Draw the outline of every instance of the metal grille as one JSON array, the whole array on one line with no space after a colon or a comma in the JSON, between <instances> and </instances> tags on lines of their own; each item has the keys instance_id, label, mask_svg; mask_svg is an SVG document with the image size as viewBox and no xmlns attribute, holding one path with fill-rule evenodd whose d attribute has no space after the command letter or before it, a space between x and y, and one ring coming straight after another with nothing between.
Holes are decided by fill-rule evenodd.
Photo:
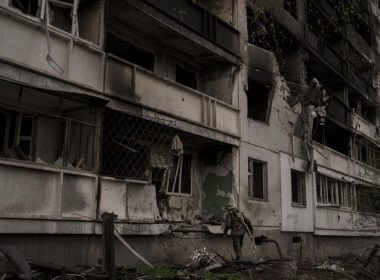
<instances>
[{"instance_id":1,"label":"metal grille","mask_svg":"<svg viewBox=\"0 0 380 280\"><path fill-rule=\"evenodd\" d=\"M172 121L150 117L133 115L122 112L106 109L104 115L103 128L102 147L101 170L102 175L120 178L127 178L149 180L151 179L152 168L159 166L166 167L172 157L171 150L171 143L174 136L174 129L171 127L176 123Z\"/></svg>"}]
</instances>

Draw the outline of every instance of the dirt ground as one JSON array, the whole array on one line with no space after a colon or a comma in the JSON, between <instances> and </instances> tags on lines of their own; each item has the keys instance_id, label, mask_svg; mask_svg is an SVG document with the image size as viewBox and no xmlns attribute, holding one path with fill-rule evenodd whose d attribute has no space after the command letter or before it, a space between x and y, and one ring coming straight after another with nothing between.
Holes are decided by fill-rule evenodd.
<instances>
[{"instance_id":1,"label":"dirt ground","mask_svg":"<svg viewBox=\"0 0 380 280\"><path fill-rule=\"evenodd\" d=\"M328 259L319 261L305 260L262 260L256 263L250 262L230 262L226 263L221 267L212 269L209 271L205 271L205 267L190 268L178 267L163 267L152 269L130 269L123 272L119 270L118 279L204 279L208 280L219 279L235 280L240 279L263 279L267 280L290 279L341 280L345 279L364 280L369 280L380 279L379 268L379 263L374 263L364 268L363 267L365 260L346 257L348 258ZM375 262L378 262L378 258L375 258Z\"/></svg>"}]
</instances>

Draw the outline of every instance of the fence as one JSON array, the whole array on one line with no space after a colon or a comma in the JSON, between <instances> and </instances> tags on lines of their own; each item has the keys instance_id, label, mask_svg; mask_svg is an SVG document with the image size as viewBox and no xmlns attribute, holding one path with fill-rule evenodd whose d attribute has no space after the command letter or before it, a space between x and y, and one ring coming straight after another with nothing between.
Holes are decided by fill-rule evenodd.
<instances>
[{"instance_id":1,"label":"fence","mask_svg":"<svg viewBox=\"0 0 380 280\"><path fill-rule=\"evenodd\" d=\"M171 143L174 136L174 130L173 126L175 122L162 119L143 116L138 116L108 109L107 108L104 114L102 143L101 170L102 175L124 179L126 178L147 180L151 179L152 167L161 166L166 166L172 157L171 147Z\"/></svg>"}]
</instances>

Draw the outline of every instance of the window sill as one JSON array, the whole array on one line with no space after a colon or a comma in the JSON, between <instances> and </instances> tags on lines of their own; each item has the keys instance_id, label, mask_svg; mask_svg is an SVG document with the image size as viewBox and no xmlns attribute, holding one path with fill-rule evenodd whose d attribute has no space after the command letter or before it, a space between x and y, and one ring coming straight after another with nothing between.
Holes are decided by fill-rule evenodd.
<instances>
[{"instance_id":1,"label":"window sill","mask_svg":"<svg viewBox=\"0 0 380 280\"><path fill-rule=\"evenodd\" d=\"M170 196L177 197L182 197L191 198L192 196L192 194L187 194L177 193L173 193L167 192L166 194Z\"/></svg>"},{"instance_id":2,"label":"window sill","mask_svg":"<svg viewBox=\"0 0 380 280\"><path fill-rule=\"evenodd\" d=\"M307 205L302 204L298 203L294 203L294 201L291 205L293 206L291 207L305 208L307 208Z\"/></svg>"},{"instance_id":3,"label":"window sill","mask_svg":"<svg viewBox=\"0 0 380 280\"><path fill-rule=\"evenodd\" d=\"M248 198L248 202L251 203L258 203L256 202L268 203L269 201L268 199L252 198Z\"/></svg>"},{"instance_id":4,"label":"window sill","mask_svg":"<svg viewBox=\"0 0 380 280\"><path fill-rule=\"evenodd\" d=\"M70 168L68 167L51 164L45 163L41 163L28 160L22 160L10 158L0 157L0 165L10 166L21 167L29 169L42 170L56 172L62 172L76 174L81 174L89 176L96 176L94 172L75 168Z\"/></svg>"}]
</instances>

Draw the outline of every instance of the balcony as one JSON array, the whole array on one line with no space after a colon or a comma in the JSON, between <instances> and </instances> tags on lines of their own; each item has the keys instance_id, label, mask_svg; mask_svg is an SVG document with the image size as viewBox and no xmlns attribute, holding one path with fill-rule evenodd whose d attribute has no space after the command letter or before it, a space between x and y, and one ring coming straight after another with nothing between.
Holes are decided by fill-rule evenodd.
<instances>
[{"instance_id":1,"label":"balcony","mask_svg":"<svg viewBox=\"0 0 380 280\"><path fill-rule=\"evenodd\" d=\"M315 150L314 153L314 159L318 165L334 171L338 172L344 176L343 174L355 178L355 180L363 181L369 184L379 185L380 181L380 170L374 168L359 161L346 156L332 149L315 142L314 142L313 146Z\"/></svg>"},{"instance_id":2,"label":"balcony","mask_svg":"<svg viewBox=\"0 0 380 280\"><path fill-rule=\"evenodd\" d=\"M78 171L28 162L0 159L0 218L48 219L61 220L74 219L88 221L96 218L97 177L89 172ZM52 227L48 230L57 230ZM83 228L77 230L86 230ZM66 228L70 230L70 226Z\"/></svg>"},{"instance_id":3,"label":"balcony","mask_svg":"<svg viewBox=\"0 0 380 280\"><path fill-rule=\"evenodd\" d=\"M358 133L360 133L364 135L373 140L375 140L376 136L376 126L375 126L364 118L357 114L358 113L353 113L352 118L353 116L353 120L352 121L354 129L356 129Z\"/></svg>"},{"instance_id":4,"label":"balcony","mask_svg":"<svg viewBox=\"0 0 380 280\"><path fill-rule=\"evenodd\" d=\"M365 94L366 99L367 99L373 103L375 104L379 104L378 103L377 91L376 90L370 82L361 76L357 74L353 74L354 76L354 83L359 90L363 93Z\"/></svg>"},{"instance_id":5,"label":"balcony","mask_svg":"<svg viewBox=\"0 0 380 280\"><path fill-rule=\"evenodd\" d=\"M169 0L165 1L151 0L115 0L109 5L108 12L106 19L107 23L107 32L112 32L112 30L125 31L125 33L130 35L134 33L142 35L157 41L162 42L163 46L174 49L191 57L196 57L198 61L204 60L209 66L210 63L230 63L237 64L240 53L240 33L230 25L201 7L187 0L183 1Z\"/></svg>"},{"instance_id":6,"label":"balcony","mask_svg":"<svg viewBox=\"0 0 380 280\"><path fill-rule=\"evenodd\" d=\"M50 43L52 47L52 51L51 55L59 66L52 67L46 59L47 51L47 39L43 24L39 19L28 17L6 9L0 9L0 20L1 24L0 33L1 42L0 47L0 61L9 67L18 67L17 71L13 70L13 73L2 66L3 71L0 74L9 79L17 81L37 87L47 89L70 92L85 92L70 85L74 84L84 89L99 92L103 90L103 78L102 59L103 53L100 48L81 39L74 39L71 35L49 25L50 35ZM34 73L43 74L45 78L35 78ZM22 69L28 69L22 74L20 74ZM62 86L58 87L59 83L63 81ZM57 71L59 67L61 71ZM48 79L52 77L56 79Z\"/></svg>"},{"instance_id":7,"label":"balcony","mask_svg":"<svg viewBox=\"0 0 380 280\"><path fill-rule=\"evenodd\" d=\"M106 61L105 90L106 94L128 100L132 100L141 104L149 108L153 108L163 112L200 125L209 128L234 136L239 136L239 112L238 108L209 96L200 92L172 81L158 76L153 73L121 59L108 54Z\"/></svg>"},{"instance_id":8,"label":"balcony","mask_svg":"<svg viewBox=\"0 0 380 280\"><path fill-rule=\"evenodd\" d=\"M166 1L156 0L145 0L150 4L161 11L170 16L197 33L212 41L216 44L228 51L238 56L239 56L239 32L230 25L201 7L195 4L191 1L165 0Z\"/></svg>"},{"instance_id":9,"label":"balcony","mask_svg":"<svg viewBox=\"0 0 380 280\"><path fill-rule=\"evenodd\" d=\"M343 59L339 53L331 46L327 43L325 42L323 43L317 34L312 31L308 28L306 28L305 33L305 40L314 51L325 60L326 64L327 64L335 70L339 72L339 73L343 71L344 60Z\"/></svg>"}]
</instances>

